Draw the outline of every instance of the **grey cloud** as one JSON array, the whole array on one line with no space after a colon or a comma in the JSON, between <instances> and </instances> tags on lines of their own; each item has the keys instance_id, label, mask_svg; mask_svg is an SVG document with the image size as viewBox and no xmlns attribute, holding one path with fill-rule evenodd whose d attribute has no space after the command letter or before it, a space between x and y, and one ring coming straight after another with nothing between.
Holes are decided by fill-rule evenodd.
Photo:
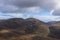
<instances>
[{"instance_id":1,"label":"grey cloud","mask_svg":"<svg viewBox=\"0 0 60 40\"><path fill-rule=\"evenodd\" d=\"M56 9L58 10L55 10L52 14L56 16L60 16L60 9Z\"/></svg>"},{"instance_id":2,"label":"grey cloud","mask_svg":"<svg viewBox=\"0 0 60 40\"><path fill-rule=\"evenodd\" d=\"M44 9L50 10L55 9L53 8L57 5L56 4L54 0L40 0L40 7L42 7Z\"/></svg>"},{"instance_id":3,"label":"grey cloud","mask_svg":"<svg viewBox=\"0 0 60 40\"><path fill-rule=\"evenodd\" d=\"M51 0L0 0L0 6L1 12L9 12L7 13L14 12L26 12L24 11L28 12L27 8L29 8L32 7L30 8L36 7L40 7L40 8L48 10L48 11L51 10L55 7L55 2Z\"/></svg>"},{"instance_id":4,"label":"grey cloud","mask_svg":"<svg viewBox=\"0 0 60 40\"><path fill-rule=\"evenodd\" d=\"M38 6L38 4L39 0L15 0L15 2L14 0L12 4L17 6L20 7L24 7L22 8L26 7L29 7Z\"/></svg>"},{"instance_id":5,"label":"grey cloud","mask_svg":"<svg viewBox=\"0 0 60 40\"><path fill-rule=\"evenodd\" d=\"M27 7L38 6L45 9L50 10L54 8L55 7L55 3L54 0L29 0L31 1L27 0L21 0L23 1L19 0L16 0L11 3L19 7Z\"/></svg>"}]
</instances>

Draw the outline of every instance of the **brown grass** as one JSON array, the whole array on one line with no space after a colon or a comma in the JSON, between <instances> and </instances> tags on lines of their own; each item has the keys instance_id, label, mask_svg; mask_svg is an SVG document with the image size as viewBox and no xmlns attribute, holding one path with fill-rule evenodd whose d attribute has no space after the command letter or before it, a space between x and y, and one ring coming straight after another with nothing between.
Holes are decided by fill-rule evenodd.
<instances>
[{"instance_id":1,"label":"brown grass","mask_svg":"<svg viewBox=\"0 0 60 40\"><path fill-rule=\"evenodd\" d=\"M28 34L26 35L18 36L14 37L6 38L1 37L3 38L0 37L0 40L60 40L60 39L53 38L49 37L41 37L36 35Z\"/></svg>"}]
</instances>

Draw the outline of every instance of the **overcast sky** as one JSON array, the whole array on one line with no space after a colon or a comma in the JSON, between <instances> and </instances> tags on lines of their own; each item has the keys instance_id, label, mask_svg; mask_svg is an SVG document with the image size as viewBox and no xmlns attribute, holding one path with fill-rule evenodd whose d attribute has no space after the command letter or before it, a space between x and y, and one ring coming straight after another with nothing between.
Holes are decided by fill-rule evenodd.
<instances>
[{"instance_id":1,"label":"overcast sky","mask_svg":"<svg viewBox=\"0 0 60 40\"><path fill-rule=\"evenodd\" d=\"M13 18L27 18L32 17L36 18L40 20L47 21L60 21L60 0L0 0L0 19L4 19Z\"/></svg>"}]
</instances>

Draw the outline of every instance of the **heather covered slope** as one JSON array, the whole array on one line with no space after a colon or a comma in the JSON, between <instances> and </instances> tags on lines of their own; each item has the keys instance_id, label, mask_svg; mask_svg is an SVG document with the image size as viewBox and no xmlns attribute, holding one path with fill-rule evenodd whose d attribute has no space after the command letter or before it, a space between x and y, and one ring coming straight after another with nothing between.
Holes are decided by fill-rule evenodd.
<instances>
[{"instance_id":1,"label":"heather covered slope","mask_svg":"<svg viewBox=\"0 0 60 40\"><path fill-rule=\"evenodd\" d=\"M0 39L3 40L59 40L54 38L48 37L49 33L50 35L49 25L37 19L33 18L24 19L20 18L11 18L11 19L0 21Z\"/></svg>"},{"instance_id":2,"label":"heather covered slope","mask_svg":"<svg viewBox=\"0 0 60 40\"><path fill-rule=\"evenodd\" d=\"M1 22L0 25L0 30L3 31L1 30L6 30L10 32L10 33L13 32L18 32L19 35L20 33L23 34L32 34L30 33L38 35L39 33L40 36L44 35L42 36L47 36L49 32L49 30L48 25L47 25L43 22L37 19L31 18L26 19L18 18L12 18L14 19L9 19Z\"/></svg>"}]
</instances>

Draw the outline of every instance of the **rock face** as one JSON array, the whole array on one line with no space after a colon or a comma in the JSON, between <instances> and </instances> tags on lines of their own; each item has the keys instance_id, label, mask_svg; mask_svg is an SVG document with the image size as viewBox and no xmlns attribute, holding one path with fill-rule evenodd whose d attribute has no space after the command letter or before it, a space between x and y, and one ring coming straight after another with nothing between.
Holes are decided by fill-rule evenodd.
<instances>
[{"instance_id":1,"label":"rock face","mask_svg":"<svg viewBox=\"0 0 60 40\"><path fill-rule=\"evenodd\" d=\"M2 22L0 22L0 30L2 31L3 30L7 30L8 31L9 30L11 32L7 34L11 35L9 34L11 33L15 35L16 33L17 35L20 34L18 35L22 34L20 35L25 34L34 34L38 36L41 36L46 37L49 33L50 32L49 29L48 25L45 23L37 19L33 18L24 19L20 18L11 18L13 19L9 19ZM6 32L5 35L7 35Z\"/></svg>"},{"instance_id":2,"label":"rock face","mask_svg":"<svg viewBox=\"0 0 60 40\"><path fill-rule=\"evenodd\" d=\"M50 33L51 31L50 35L53 37L60 38L60 21L58 22L51 23L50 28L49 26L50 29Z\"/></svg>"}]
</instances>

